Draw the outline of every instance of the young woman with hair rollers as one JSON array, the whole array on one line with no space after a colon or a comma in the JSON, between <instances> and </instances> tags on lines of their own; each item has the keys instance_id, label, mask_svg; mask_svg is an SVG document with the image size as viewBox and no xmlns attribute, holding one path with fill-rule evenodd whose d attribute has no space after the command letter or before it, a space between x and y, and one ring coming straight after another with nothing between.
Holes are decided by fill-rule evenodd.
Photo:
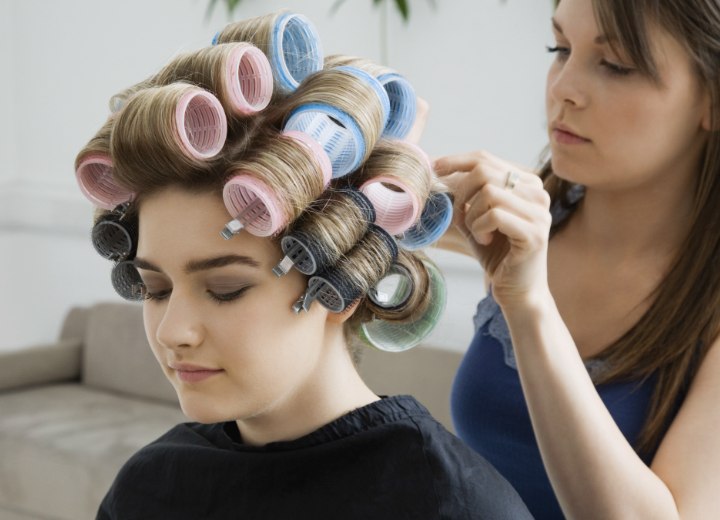
<instances>
[{"instance_id":1,"label":"young woman with hair rollers","mask_svg":"<svg viewBox=\"0 0 720 520\"><path fill-rule=\"evenodd\" d=\"M355 518L530 519L530 515L512 487L483 459L446 430L411 396L377 397L359 377L355 364L360 343L391 351L405 350L421 341L436 323L445 296L442 278L431 261L417 251L445 231L452 209L433 175L425 153L412 144L379 139L390 120L403 118L403 113L393 115L382 83L364 70L343 65L325 70L312 25L302 16L282 13L234 24L219 33L214 47L178 57L158 74L113 97L110 119L77 157L76 172L81 189L99 209L91 238L98 252L114 262L111 282L124 298L143 301L144 325L152 351L177 393L183 412L194 421L179 425L139 451L125 464L98 510L98 519ZM410 130L407 122L393 125L393 132ZM231 40L239 34L257 46Z\"/></svg>"},{"instance_id":2,"label":"young woman with hair rollers","mask_svg":"<svg viewBox=\"0 0 720 520\"><path fill-rule=\"evenodd\" d=\"M552 19L555 42L548 50L556 56L548 72L546 100L550 158L538 172L529 171L484 152L440 158L434 165L455 196L455 225L443 240L443 246L478 258L486 271L489 295L477 308L475 337L458 372L452 395L453 417L460 437L491 461L517 489L537 519L578 518L708 519L720 516L720 326L720 58L720 3L716 0L561 0Z\"/></svg>"}]
</instances>

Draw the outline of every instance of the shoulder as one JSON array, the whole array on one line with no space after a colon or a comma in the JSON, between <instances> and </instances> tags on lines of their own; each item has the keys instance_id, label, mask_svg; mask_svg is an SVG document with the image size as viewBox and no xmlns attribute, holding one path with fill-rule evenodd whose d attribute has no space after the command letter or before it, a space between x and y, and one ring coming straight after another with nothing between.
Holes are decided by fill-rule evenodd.
<instances>
[{"instance_id":1,"label":"shoulder","mask_svg":"<svg viewBox=\"0 0 720 520\"><path fill-rule=\"evenodd\" d=\"M134 453L122 466L103 500L97 518L143 518L143 511L151 510L153 505L147 502L161 500L165 492L163 488L169 488L181 477L190 473L177 471L178 465L200 459L198 450L218 449L218 442L221 438L222 424L183 423L172 428L155 440Z\"/></svg>"},{"instance_id":2,"label":"shoulder","mask_svg":"<svg viewBox=\"0 0 720 520\"><path fill-rule=\"evenodd\" d=\"M435 486L435 490L443 510L452 518L473 518L518 519L532 518L521 498L513 488L486 459L469 447L428 414L427 416L415 416L413 420L422 438L424 455Z\"/></svg>"}]
</instances>

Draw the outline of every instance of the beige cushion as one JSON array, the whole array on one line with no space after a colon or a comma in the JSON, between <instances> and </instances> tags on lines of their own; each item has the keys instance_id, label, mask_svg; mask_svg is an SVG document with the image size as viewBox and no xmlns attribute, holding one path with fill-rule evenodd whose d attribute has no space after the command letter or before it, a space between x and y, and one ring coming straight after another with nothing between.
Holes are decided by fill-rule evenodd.
<instances>
[{"instance_id":1,"label":"beige cushion","mask_svg":"<svg viewBox=\"0 0 720 520\"><path fill-rule=\"evenodd\" d=\"M0 393L0 502L2 508L38 515L43 518L78 520L94 518L98 505L122 464L137 450L158 437L176 424L187 420L178 408L87 389L77 384L64 384Z\"/></svg>"},{"instance_id":2,"label":"beige cushion","mask_svg":"<svg viewBox=\"0 0 720 520\"><path fill-rule=\"evenodd\" d=\"M0 390L25 386L80 379L81 353L82 346L80 339L65 339L53 344L43 344L27 346L10 350L8 349L0 351Z\"/></svg>"},{"instance_id":3,"label":"beige cushion","mask_svg":"<svg viewBox=\"0 0 720 520\"><path fill-rule=\"evenodd\" d=\"M141 305L122 303L100 303L90 309L85 334L85 343L83 351L83 383L94 388L113 391L128 395L160 400L177 404L176 392L163 373L148 344L144 330Z\"/></svg>"}]
</instances>

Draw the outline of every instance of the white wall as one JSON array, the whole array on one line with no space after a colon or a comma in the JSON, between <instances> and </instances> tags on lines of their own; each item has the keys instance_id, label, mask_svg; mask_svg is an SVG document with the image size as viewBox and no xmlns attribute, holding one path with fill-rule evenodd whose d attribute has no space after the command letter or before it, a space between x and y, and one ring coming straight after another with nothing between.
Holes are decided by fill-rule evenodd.
<instances>
[{"instance_id":1,"label":"white wall","mask_svg":"<svg viewBox=\"0 0 720 520\"><path fill-rule=\"evenodd\" d=\"M221 5L206 22L206 0L75 0L35 2L0 0L0 331L0 349L54 339L66 310L72 305L118 298L109 285L110 263L94 254L88 238L92 210L76 188L73 170L74 156L101 125L107 114L107 99L116 91L149 75L176 52L207 46L215 32L228 21ZM424 1L411 2L412 18L406 26L393 10L374 9L370 0L347 0L334 15L328 13L334 0L313 1L243 0L235 17L242 18L263 14L284 7L306 14L318 27L326 53L347 53L382 61L406 75L431 106L431 117L422 144L433 156L485 148L518 162L532 164L544 143L543 86L545 69L549 61L542 50L549 37L550 0L439 0L435 11ZM448 275L450 303L445 317L431 341L449 348L463 350L472 334L470 319L482 291L482 274L474 262L454 255L437 254Z\"/></svg>"}]
</instances>

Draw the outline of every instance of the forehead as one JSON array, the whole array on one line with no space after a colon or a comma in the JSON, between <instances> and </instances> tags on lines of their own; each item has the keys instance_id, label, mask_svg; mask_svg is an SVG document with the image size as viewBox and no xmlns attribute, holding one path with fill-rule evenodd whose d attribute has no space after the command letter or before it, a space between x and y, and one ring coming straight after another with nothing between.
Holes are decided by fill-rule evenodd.
<instances>
[{"instance_id":1,"label":"forehead","mask_svg":"<svg viewBox=\"0 0 720 520\"><path fill-rule=\"evenodd\" d=\"M177 188L168 188L143 199L139 209L139 235L137 256L162 264L180 264L190 259L227 254L239 254L252 257L262 264L270 263L280 249L271 239L256 237L245 231L228 240L224 239L219 233L231 218L225 207L221 195L213 193L196 193Z\"/></svg>"}]
</instances>

